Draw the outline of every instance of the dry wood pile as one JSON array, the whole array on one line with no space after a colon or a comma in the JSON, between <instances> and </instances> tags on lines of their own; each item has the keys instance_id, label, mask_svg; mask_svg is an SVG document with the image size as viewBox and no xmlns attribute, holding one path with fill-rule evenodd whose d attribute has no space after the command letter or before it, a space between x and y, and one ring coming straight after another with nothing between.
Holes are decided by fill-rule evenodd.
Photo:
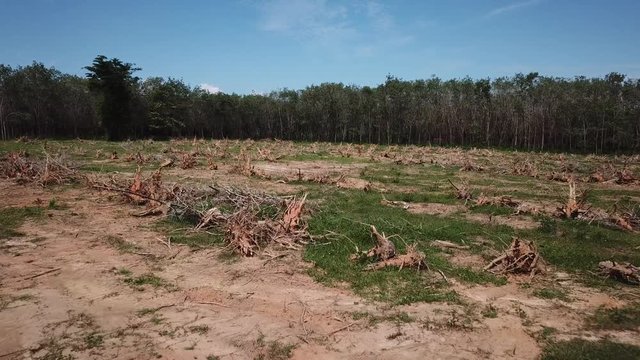
<instances>
[{"instance_id":1,"label":"dry wood pile","mask_svg":"<svg viewBox=\"0 0 640 360\"><path fill-rule=\"evenodd\" d=\"M590 174L588 178L584 180L588 182L601 183L633 184L639 180L633 173L626 165L620 170L616 169L612 164L602 166L598 169Z\"/></svg>"},{"instance_id":2,"label":"dry wood pile","mask_svg":"<svg viewBox=\"0 0 640 360\"><path fill-rule=\"evenodd\" d=\"M599 269L601 274L610 278L623 282L635 285L640 285L640 268L633 265L629 263L619 263L612 261L603 261L599 263Z\"/></svg>"},{"instance_id":3,"label":"dry wood pile","mask_svg":"<svg viewBox=\"0 0 640 360\"><path fill-rule=\"evenodd\" d=\"M303 216L307 196L297 197L280 197L232 187L210 186L204 189L181 187L169 187L163 184L160 169L145 179L139 169L131 180L112 177L107 182L94 179L89 181L94 189L120 193L125 200L138 205L147 205L148 209L137 216L167 214L189 221L194 224L194 231L204 231L215 229L224 232L226 241L237 252L246 256L253 256L261 248L271 244L277 244L290 249L298 249L310 238Z\"/></svg>"},{"instance_id":4,"label":"dry wood pile","mask_svg":"<svg viewBox=\"0 0 640 360\"><path fill-rule=\"evenodd\" d=\"M108 180L104 181L97 178L93 178L88 180L89 185L94 189L120 193L125 201L133 203L137 205L146 205L150 208L158 207L173 199L175 192L178 188L169 188L163 184L162 179L161 168L146 178L143 177L140 168L138 168L132 179L124 179L112 176Z\"/></svg>"},{"instance_id":5,"label":"dry wood pile","mask_svg":"<svg viewBox=\"0 0 640 360\"><path fill-rule=\"evenodd\" d=\"M521 176L525 176L537 178L539 174L537 169L533 162L532 163L530 159L526 159L522 161L517 161L513 163L512 174Z\"/></svg>"},{"instance_id":6,"label":"dry wood pile","mask_svg":"<svg viewBox=\"0 0 640 360\"><path fill-rule=\"evenodd\" d=\"M225 239L234 250L245 256L253 256L260 249L270 244L275 244L292 249L297 249L309 239L306 223L303 219L303 214L306 201L306 195L299 198L294 196L284 198L231 187L210 186L207 190L181 189L175 193L170 210L172 214L178 217L187 219L196 224L193 230L204 230L213 229L222 230L225 234Z\"/></svg>"},{"instance_id":7,"label":"dry wood pile","mask_svg":"<svg viewBox=\"0 0 640 360\"><path fill-rule=\"evenodd\" d=\"M139 151L135 154L129 153L125 158L126 163L127 162L133 162L135 161L138 165L142 165L146 163L150 160L148 156L146 156L142 155Z\"/></svg>"},{"instance_id":8,"label":"dry wood pile","mask_svg":"<svg viewBox=\"0 0 640 360\"><path fill-rule=\"evenodd\" d=\"M568 198L565 204L557 208L556 216L568 218L572 219L576 218L583 217L590 211L586 206L586 192L584 191L578 196L576 192L576 185L575 181L569 181L569 187Z\"/></svg>"},{"instance_id":9,"label":"dry wood pile","mask_svg":"<svg viewBox=\"0 0 640 360\"><path fill-rule=\"evenodd\" d=\"M456 198L461 200L465 200L465 204L474 197L468 187L463 185L459 187L454 184L450 179L449 182L455 190L455 194Z\"/></svg>"},{"instance_id":10,"label":"dry wood pile","mask_svg":"<svg viewBox=\"0 0 640 360\"><path fill-rule=\"evenodd\" d=\"M258 147L257 150L258 156L258 160L262 160L270 162L275 162L280 159L284 157L285 156L280 154L278 155L274 155L274 153L272 149L264 147L262 148Z\"/></svg>"},{"instance_id":11,"label":"dry wood pile","mask_svg":"<svg viewBox=\"0 0 640 360\"><path fill-rule=\"evenodd\" d=\"M252 176L257 175L255 168L252 164L251 156L243 147L237 157L237 163L231 167L231 172L239 174L246 176Z\"/></svg>"},{"instance_id":12,"label":"dry wood pile","mask_svg":"<svg viewBox=\"0 0 640 360\"><path fill-rule=\"evenodd\" d=\"M375 262L367 265L364 270L378 270L387 267L397 267L401 269L405 267L411 267L419 269L428 269L425 259L425 254L417 250L416 245L408 245L405 254L397 254L395 245L388 238L384 233L380 234L372 224L370 227L372 236L376 239L376 245L372 248L365 252L355 254L351 256L351 260L358 260L363 258L376 260Z\"/></svg>"},{"instance_id":13,"label":"dry wood pile","mask_svg":"<svg viewBox=\"0 0 640 360\"><path fill-rule=\"evenodd\" d=\"M538 273L545 272L544 262L540 256L534 244L530 242L514 238L509 248L503 254L496 258L487 265L484 270L497 274L518 273L524 273L533 276Z\"/></svg>"},{"instance_id":14,"label":"dry wood pile","mask_svg":"<svg viewBox=\"0 0 640 360\"><path fill-rule=\"evenodd\" d=\"M475 164L474 162L469 159L465 159L460 169L460 171L474 171L478 172L480 171L484 171L484 168L480 166Z\"/></svg>"},{"instance_id":15,"label":"dry wood pile","mask_svg":"<svg viewBox=\"0 0 640 360\"><path fill-rule=\"evenodd\" d=\"M192 168L196 166L197 162L196 157L197 157L197 153L183 153L180 158L180 168L184 170Z\"/></svg>"},{"instance_id":16,"label":"dry wood pile","mask_svg":"<svg viewBox=\"0 0 640 360\"><path fill-rule=\"evenodd\" d=\"M35 183L40 186L54 185L70 183L81 180L82 176L75 170L71 164L66 161L60 156L53 157L46 153L44 159L32 159L26 152L9 152L4 158L0 159L0 176L6 178L10 178L21 184L28 183Z\"/></svg>"}]
</instances>

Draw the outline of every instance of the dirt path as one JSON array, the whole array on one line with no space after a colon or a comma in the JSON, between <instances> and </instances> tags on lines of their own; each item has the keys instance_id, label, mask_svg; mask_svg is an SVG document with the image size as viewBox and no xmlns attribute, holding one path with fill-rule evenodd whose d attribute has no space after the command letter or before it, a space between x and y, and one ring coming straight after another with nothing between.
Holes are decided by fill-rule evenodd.
<instances>
[{"instance_id":1,"label":"dirt path","mask_svg":"<svg viewBox=\"0 0 640 360\"><path fill-rule=\"evenodd\" d=\"M535 337L541 325L552 326L566 333L579 332L582 304L591 309L616 300L604 295L586 294L569 305L525 296L517 285L489 288L452 283L470 305L424 304L394 307L365 300L345 289L324 286L313 281L305 272L312 264L302 262L300 254L292 252L275 259L264 257L231 260L220 258L221 249L194 251L183 245L167 246L160 241L164 236L152 229L154 219L129 216L133 208L87 190L74 188L56 192L0 181L1 206L32 206L40 198L46 205L51 198L69 207L59 210L47 210L45 219L26 222L19 230L27 235L14 239L17 243L0 249L0 294L9 301L0 311L0 359L26 359L70 354L79 359L121 358L126 359L226 359L283 358L292 345L292 359L405 359L426 358L449 359L535 359L541 352ZM134 280L145 273L157 277L156 285L136 285ZM500 315L495 318L484 318L478 313L489 304L496 307ZM115 238L132 245L124 251L113 244Z\"/></svg>"}]
</instances>

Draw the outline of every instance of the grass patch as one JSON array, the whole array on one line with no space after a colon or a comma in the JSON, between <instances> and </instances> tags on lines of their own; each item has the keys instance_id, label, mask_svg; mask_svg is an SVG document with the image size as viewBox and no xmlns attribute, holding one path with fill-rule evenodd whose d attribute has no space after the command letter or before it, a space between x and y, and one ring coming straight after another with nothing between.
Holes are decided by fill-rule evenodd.
<instances>
[{"instance_id":1,"label":"grass patch","mask_svg":"<svg viewBox=\"0 0 640 360\"><path fill-rule=\"evenodd\" d=\"M28 301L34 299L33 295L28 294L24 294L22 295L15 296L9 295L0 295L0 311L2 311L8 308L12 303L22 301Z\"/></svg>"},{"instance_id":2,"label":"grass patch","mask_svg":"<svg viewBox=\"0 0 640 360\"><path fill-rule=\"evenodd\" d=\"M256 344L258 348L258 353L255 359L258 360L284 360L289 359L292 355L292 353L295 348L295 344L284 344L278 341L265 342L265 336L261 333L256 340Z\"/></svg>"},{"instance_id":3,"label":"grass patch","mask_svg":"<svg viewBox=\"0 0 640 360\"><path fill-rule=\"evenodd\" d=\"M187 221L171 217L158 221L155 225L155 229L170 237L171 243L184 244L196 249L207 248L222 244L224 240L222 233L219 233L212 229L207 232L199 232L191 231L195 225Z\"/></svg>"},{"instance_id":4,"label":"grass patch","mask_svg":"<svg viewBox=\"0 0 640 360\"><path fill-rule=\"evenodd\" d=\"M419 250L426 254L426 260L430 267L443 271L448 276L455 277L466 282L503 284L505 280L490 274L456 266L448 262L440 250L428 244L435 239L445 240L458 243L484 234L484 227L460 219L407 213L406 210L379 205L382 198L380 193L345 190L324 187L320 189L312 188L310 198L321 198L323 202L320 208L310 220L309 227L312 234L320 239L316 245L312 244L307 246L304 256L306 260L314 263L315 267L310 270L311 275L318 281L329 284L341 282L349 283L355 292L363 296L396 304L405 304L424 301L429 302L435 301L458 302L458 297L439 276L435 277L426 272L419 272L414 269L385 269L378 271L364 271L368 261L356 262L350 260L349 256L359 250L366 250L374 245L369 228L366 224L375 224L379 231L398 236L393 239L399 253L405 252L405 244L416 244ZM514 233L512 229L504 227L492 229L500 238L510 238Z\"/></svg>"},{"instance_id":5,"label":"grass patch","mask_svg":"<svg viewBox=\"0 0 640 360\"><path fill-rule=\"evenodd\" d=\"M104 337L103 335L96 332L92 332L84 337L85 346L87 349L91 349L99 347L101 347L104 341Z\"/></svg>"},{"instance_id":6,"label":"grass patch","mask_svg":"<svg viewBox=\"0 0 640 360\"><path fill-rule=\"evenodd\" d=\"M176 286L159 277L152 273L147 273L134 277L126 276L123 281L134 289L142 291L145 289L145 286L149 286L153 288L164 288L170 291L173 291L177 289Z\"/></svg>"},{"instance_id":7,"label":"grass patch","mask_svg":"<svg viewBox=\"0 0 640 360\"><path fill-rule=\"evenodd\" d=\"M566 302L570 300L566 291L556 288L542 288L534 291L533 295L540 298L549 299L558 299Z\"/></svg>"},{"instance_id":8,"label":"grass patch","mask_svg":"<svg viewBox=\"0 0 640 360\"><path fill-rule=\"evenodd\" d=\"M23 236L24 234L15 230L19 227L27 220L41 218L44 214L44 210L39 207L10 207L6 208L0 209L0 239L8 238L12 237Z\"/></svg>"},{"instance_id":9,"label":"grass patch","mask_svg":"<svg viewBox=\"0 0 640 360\"><path fill-rule=\"evenodd\" d=\"M127 241L121 237L112 235L108 235L104 238L108 244L115 248L122 253L132 253L140 250L140 247L134 244Z\"/></svg>"},{"instance_id":10,"label":"grass patch","mask_svg":"<svg viewBox=\"0 0 640 360\"><path fill-rule=\"evenodd\" d=\"M640 263L640 253L627 250L637 246L637 235L619 230L602 227L596 224L590 224L584 221L576 221L567 220L563 221L548 222L540 229L521 232L524 239L534 240L543 258L551 264L563 270L581 275L580 280L591 286L620 286L620 283L597 276L592 274L598 263L605 259L636 264Z\"/></svg>"},{"instance_id":11,"label":"grass patch","mask_svg":"<svg viewBox=\"0 0 640 360\"><path fill-rule=\"evenodd\" d=\"M607 340L593 341L578 339L573 340L551 343L545 347L541 356L541 360L635 360L640 359L640 347L612 342Z\"/></svg>"},{"instance_id":12,"label":"grass patch","mask_svg":"<svg viewBox=\"0 0 640 360\"><path fill-rule=\"evenodd\" d=\"M50 200L48 204L47 209L52 210L64 210L69 208L68 204L58 202L58 200L54 198Z\"/></svg>"},{"instance_id":13,"label":"grass patch","mask_svg":"<svg viewBox=\"0 0 640 360\"><path fill-rule=\"evenodd\" d=\"M209 326L207 325L195 325L197 326L193 326L189 327L189 331L192 333L196 333L202 335L207 334L209 330Z\"/></svg>"},{"instance_id":14,"label":"grass patch","mask_svg":"<svg viewBox=\"0 0 640 360\"><path fill-rule=\"evenodd\" d=\"M390 314L380 315L375 315L371 313L367 312L355 312L350 315L355 320L367 319L370 326L372 326L384 322L391 322L397 325L410 323L417 321L406 312L398 312Z\"/></svg>"},{"instance_id":15,"label":"grass patch","mask_svg":"<svg viewBox=\"0 0 640 360\"><path fill-rule=\"evenodd\" d=\"M640 303L636 303L620 308L607 308L601 307L596 310L595 314L589 317L586 321L588 326L591 328L607 330L637 330L640 326Z\"/></svg>"},{"instance_id":16,"label":"grass patch","mask_svg":"<svg viewBox=\"0 0 640 360\"><path fill-rule=\"evenodd\" d=\"M481 314L486 318L497 318L498 314L497 310L493 305L489 304L481 311Z\"/></svg>"}]
</instances>

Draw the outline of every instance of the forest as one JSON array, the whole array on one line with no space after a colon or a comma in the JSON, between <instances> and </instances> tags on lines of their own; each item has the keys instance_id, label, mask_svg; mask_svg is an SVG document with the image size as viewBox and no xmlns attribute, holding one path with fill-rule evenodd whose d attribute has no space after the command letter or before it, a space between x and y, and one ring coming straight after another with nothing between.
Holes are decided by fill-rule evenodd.
<instances>
[{"instance_id":1,"label":"forest","mask_svg":"<svg viewBox=\"0 0 640 360\"><path fill-rule=\"evenodd\" d=\"M405 80L388 75L383 83L375 87L327 83L312 85L300 90L280 89L267 94L243 94L211 93L176 78L151 77L144 79L136 78L134 65L100 55L86 69L86 77L66 74L37 62L24 66L0 65L0 136L3 140L23 137L38 138L105 138L112 140L185 137L243 139L277 138L282 140L509 148L530 151L562 151L592 153L622 153L640 150L640 81L615 72L600 78L577 77L571 78L543 76L535 72L491 79L460 78L447 80L434 77L417 80Z\"/></svg>"}]
</instances>

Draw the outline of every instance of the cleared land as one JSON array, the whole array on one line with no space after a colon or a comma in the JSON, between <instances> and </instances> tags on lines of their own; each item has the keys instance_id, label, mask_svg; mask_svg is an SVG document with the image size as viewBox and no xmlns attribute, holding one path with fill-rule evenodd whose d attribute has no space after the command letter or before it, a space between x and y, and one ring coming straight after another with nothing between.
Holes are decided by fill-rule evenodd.
<instances>
[{"instance_id":1,"label":"cleared land","mask_svg":"<svg viewBox=\"0 0 640 360\"><path fill-rule=\"evenodd\" d=\"M114 143L78 140L1 142L0 219L0 358L261 359L404 359L427 358L450 359L640 359L640 290L633 275L615 278L598 264L605 260L640 265L640 157L524 153L490 150L262 141L147 141ZM370 225L395 246L396 260L408 251L421 255L421 262L376 269L385 259L364 254L376 244ZM507 250L515 237L532 246L532 254L484 270ZM281 230L292 203L307 194L300 222ZM251 246L253 256L243 256L239 233L254 238L265 229L267 235ZM248 215L235 205L250 197L257 211ZM216 208L205 225L202 215L210 208ZM194 217L180 211L200 206ZM136 187L136 173L143 189Z\"/></svg>"}]
</instances>

